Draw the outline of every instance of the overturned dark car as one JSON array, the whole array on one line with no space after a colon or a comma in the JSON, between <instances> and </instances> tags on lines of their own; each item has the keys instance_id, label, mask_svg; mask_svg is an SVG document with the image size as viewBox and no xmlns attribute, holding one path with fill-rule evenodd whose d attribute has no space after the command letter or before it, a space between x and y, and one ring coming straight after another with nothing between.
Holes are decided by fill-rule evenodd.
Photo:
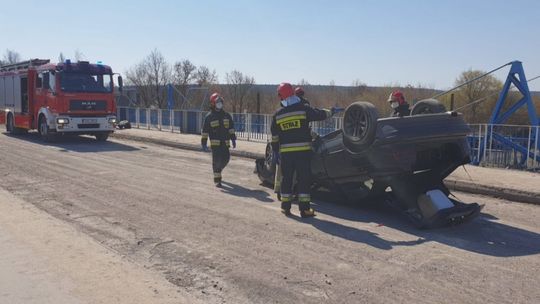
<instances>
[{"instance_id":1,"label":"overturned dark car","mask_svg":"<svg viewBox=\"0 0 540 304\"><path fill-rule=\"evenodd\" d=\"M433 98L417 102L411 112L411 116L399 117L379 118L375 107L369 102L355 102L345 109L342 128L324 136L314 136L313 142L312 171L313 188L324 188L344 196L350 201L372 201L380 197L406 214L418 228L432 228L465 222L477 216L483 207L475 203L466 204L450 197L450 190L444 185L443 180L458 167L470 162L470 152L466 137L470 129L458 112L446 112L445 107ZM256 172L263 183L273 186L276 168L272 163L272 145L268 144L266 150L266 159L256 159Z\"/></svg>"}]
</instances>

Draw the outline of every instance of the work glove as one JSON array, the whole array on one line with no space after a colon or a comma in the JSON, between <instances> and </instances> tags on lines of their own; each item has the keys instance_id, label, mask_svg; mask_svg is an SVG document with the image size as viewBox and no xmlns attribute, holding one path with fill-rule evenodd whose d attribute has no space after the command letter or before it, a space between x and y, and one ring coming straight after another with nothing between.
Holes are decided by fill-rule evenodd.
<instances>
[{"instance_id":1,"label":"work glove","mask_svg":"<svg viewBox=\"0 0 540 304\"><path fill-rule=\"evenodd\" d=\"M272 160L272 164L274 165L278 165L280 162L280 157L279 152L275 151L273 151Z\"/></svg>"},{"instance_id":2,"label":"work glove","mask_svg":"<svg viewBox=\"0 0 540 304\"><path fill-rule=\"evenodd\" d=\"M207 144L208 143L202 143L201 146L202 146L202 150L205 152L208 152L209 150Z\"/></svg>"},{"instance_id":3,"label":"work glove","mask_svg":"<svg viewBox=\"0 0 540 304\"><path fill-rule=\"evenodd\" d=\"M333 107L329 110L331 110L332 115L335 115L336 114L344 111L344 108L340 107Z\"/></svg>"},{"instance_id":4,"label":"work glove","mask_svg":"<svg viewBox=\"0 0 540 304\"><path fill-rule=\"evenodd\" d=\"M235 139L231 139L233 149L234 148L236 148L236 140Z\"/></svg>"}]
</instances>

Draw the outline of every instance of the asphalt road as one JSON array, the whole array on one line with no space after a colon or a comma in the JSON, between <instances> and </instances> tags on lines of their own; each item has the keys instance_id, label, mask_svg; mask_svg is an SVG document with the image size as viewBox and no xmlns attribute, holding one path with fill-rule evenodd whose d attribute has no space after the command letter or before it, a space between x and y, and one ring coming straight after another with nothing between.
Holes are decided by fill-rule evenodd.
<instances>
[{"instance_id":1,"label":"asphalt road","mask_svg":"<svg viewBox=\"0 0 540 304\"><path fill-rule=\"evenodd\" d=\"M0 134L0 187L96 240L108 249L125 257L136 267L145 268L162 276L176 289L206 303L539 303L538 274L540 270L540 207L460 193L455 193L462 201L475 201L486 205L481 216L470 223L461 226L427 231L414 229L401 214L383 206L351 206L323 201L314 201L318 216L312 219L288 218L279 213L279 205L270 190L260 185L253 171L254 161L233 157L224 174L224 189L213 187L209 154L121 140L99 143L91 138L79 137L48 144L41 143L35 133L19 137Z\"/></svg>"}]
</instances>

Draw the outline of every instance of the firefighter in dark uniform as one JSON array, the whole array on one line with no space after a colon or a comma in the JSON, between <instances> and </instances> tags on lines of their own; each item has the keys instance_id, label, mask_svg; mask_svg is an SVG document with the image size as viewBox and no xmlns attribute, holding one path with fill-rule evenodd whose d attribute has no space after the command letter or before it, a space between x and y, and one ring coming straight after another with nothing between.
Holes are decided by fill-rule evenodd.
<instances>
[{"instance_id":1,"label":"firefighter in dark uniform","mask_svg":"<svg viewBox=\"0 0 540 304\"><path fill-rule=\"evenodd\" d=\"M281 211L286 215L290 215L292 192L293 175L296 172L297 179L299 208L301 217L310 217L315 216L314 210L310 207L311 199L310 193L311 175L310 161L312 152L309 122L314 121L324 120L332 116L332 110L322 110L303 105L300 98L295 95L293 87L288 83L283 83L278 86L278 93L283 107L274 114L271 127L272 139L272 146L274 153L273 158L274 162L280 163L283 177L281 184Z\"/></svg>"},{"instance_id":2,"label":"firefighter in dark uniform","mask_svg":"<svg viewBox=\"0 0 540 304\"><path fill-rule=\"evenodd\" d=\"M399 91L395 91L390 94L390 95L387 101L390 105L394 112L392 113L392 117L398 117L409 116L411 112L409 104L405 101L405 98L403 93Z\"/></svg>"},{"instance_id":3,"label":"firefighter in dark uniform","mask_svg":"<svg viewBox=\"0 0 540 304\"><path fill-rule=\"evenodd\" d=\"M281 200L280 191L281 193L281 188L282 176L281 167L280 165L276 165L276 170L274 186L274 192L278 194L278 199ZM302 87L296 87L294 92L296 96L300 98L301 105L302 104L306 106L310 106L310 102L304 96L305 93ZM310 129L310 133L311 133L313 139L317 136L319 135Z\"/></svg>"},{"instance_id":4,"label":"firefighter in dark uniform","mask_svg":"<svg viewBox=\"0 0 540 304\"><path fill-rule=\"evenodd\" d=\"M229 147L231 141L233 148L236 148L236 137L234 127L234 123L231 115L223 110L223 98L217 93L213 93L210 98L210 104L211 110L206 116L204 120L202 132L201 144L204 151L208 151L207 141L209 137L212 154L212 164L214 176L214 182L217 187L222 187L222 171L226 166L230 159Z\"/></svg>"}]
</instances>

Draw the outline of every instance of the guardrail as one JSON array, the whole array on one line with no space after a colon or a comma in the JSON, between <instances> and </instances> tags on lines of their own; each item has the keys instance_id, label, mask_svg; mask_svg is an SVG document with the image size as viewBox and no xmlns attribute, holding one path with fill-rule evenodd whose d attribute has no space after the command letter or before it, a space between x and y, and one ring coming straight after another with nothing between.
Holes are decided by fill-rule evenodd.
<instances>
[{"instance_id":1,"label":"guardrail","mask_svg":"<svg viewBox=\"0 0 540 304\"><path fill-rule=\"evenodd\" d=\"M202 111L150 109L140 108L118 107L117 114L119 120L128 120L134 128L148 129L193 134L200 134L203 120L207 112ZM232 113L237 137L244 140L252 141L267 142L270 137L270 128L272 115L264 114L242 113ZM342 117L334 117L324 121L312 122L311 126L314 132L324 135L342 127Z\"/></svg>"},{"instance_id":2,"label":"guardrail","mask_svg":"<svg viewBox=\"0 0 540 304\"><path fill-rule=\"evenodd\" d=\"M540 133L540 126L510 125L470 124L471 132L468 138L471 149L472 163L478 165L492 167L534 170L540 170Z\"/></svg>"},{"instance_id":3,"label":"guardrail","mask_svg":"<svg viewBox=\"0 0 540 304\"><path fill-rule=\"evenodd\" d=\"M533 170L540 170L540 126L534 126L472 124L468 139L471 149L472 163L480 166ZM191 134L200 134L204 116L208 113L203 111L148 109L138 108L118 107L118 114L119 120L129 120L134 128L150 129ZM269 138L272 115L247 113L233 113L237 138L250 141L267 142ZM314 132L324 135L341 128L343 123L342 117L334 117L324 121L312 122L311 126Z\"/></svg>"}]
</instances>

